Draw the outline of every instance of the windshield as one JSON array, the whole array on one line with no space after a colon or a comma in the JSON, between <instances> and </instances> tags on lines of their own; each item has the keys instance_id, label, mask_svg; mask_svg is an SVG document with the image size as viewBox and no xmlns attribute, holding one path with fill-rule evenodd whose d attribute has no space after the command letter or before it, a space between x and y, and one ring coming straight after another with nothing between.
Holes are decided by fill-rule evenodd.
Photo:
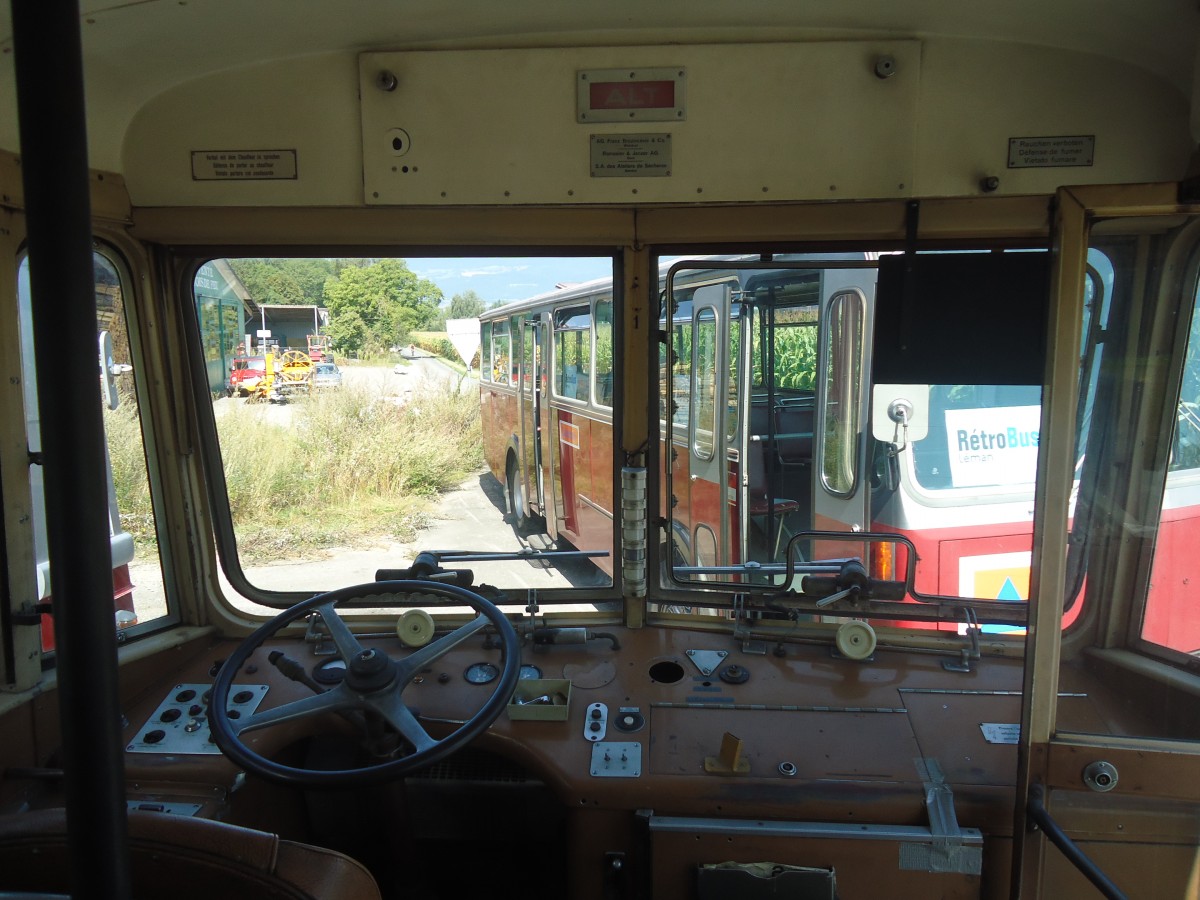
<instances>
[{"instance_id":1,"label":"windshield","mask_svg":"<svg viewBox=\"0 0 1200 900\"><path fill-rule=\"evenodd\" d=\"M215 371L270 373L229 390L220 378L209 379L214 435L212 465L219 468L225 524L217 533L228 593L238 605L285 604L288 592L321 590L410 574L419 557L427 569L466 570L474 586L487 585L515 605L569 603L586 586L589 608L611 588L613 533L612 448L613 300L575 300L571 318L559 311L559 284L611 279L612 259L311 259L243 258L206 261L196 282L197 324L205 358L221 361ZM314 390L327 379L338 379L335 390Z\"/></svg>"},{"instance_id":2,"label":"windshield","mask_svg":"<svg viewBox=\"0 0 1200 900\"><path fill-rule=\"evenodd\" d=\"M786 596L822 615L873 613L894 626L940 628L947 617L965 623L963 608L943 606L938 598L970 601L970 615L990 631L1019 632L1029 595L1044 356L1040 344L1047 308L1047 255L1038 252L921 254L909 284L902 257L883 253L775 256L768 262L746 257L705 257L663 264L659 398L663 520L669 523L663 553L670 561L663 587L680 595L679 609L717 611L760 594L770 606ZM1079 460L1083 457L1112 290L1112 262L1097 248L1089 258L1087 317L1082 331ZM830 581L850 560L879 585L874 606L848 603ZM920 315L907 314L913 295L921 301ZM1077 557L1076 580L1082 581L1082 555Z\"/></svg>"}]
</instances>

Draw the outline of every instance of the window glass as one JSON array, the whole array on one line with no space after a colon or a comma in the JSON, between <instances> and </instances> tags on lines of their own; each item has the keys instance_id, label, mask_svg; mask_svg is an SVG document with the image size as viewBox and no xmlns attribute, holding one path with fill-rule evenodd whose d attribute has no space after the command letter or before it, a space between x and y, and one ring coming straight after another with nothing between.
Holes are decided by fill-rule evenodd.
<instances>
[{"instance_id":1,"label":"window glass","mask_svg":"<svg viewBox=\"0 0 1200 900\"><path fill-rule=\"evenodd\" d=\"M556 395L572 400L587 401L591 369L592 320L589 307L585 305L558 310L554 315L554 387Z\"/></svg>"},{"instance_id":2,"label":"window glass","mask_svg":"<svg viewBox=\"0 0 1200 900\"><path fill-rule=\"evenodd\" d=\"M481 352L480 357L481 361L480 378L485 381L492 381L494 377L494 370L491 362L493 358L492 349L492 342L493 322L484 322L481 327Z\"/></svg>"},{"instance_id":3,"label":"window glass","mask_svg":"<svg viewBox=\"0 0 1200 900\"><path fill-rule=\"evenodd\" d=\"M503 319L492 322L492 368L493 380L500 384L510 384L510 363L511 351L508 319Z\"/></svg>"},{"instance_id":4,"label":"window glass","mask_svg":"<svg viewBox=\"0 0 1200 900\"><path fill-rule=\"evenodd\" d=\"M601 299L595 303L595 347L594 356L595 378L595 401L597 405L609 408L613 407L614 349L613 304L612 299Z\"/></svg>"},{"instance_id":5,"label":"window glass","mask_svg":"<svg viewBox=\"0 0 1200 900\"><path fill-rule=\"evenodd\" d=\"M1036 475L1038 442L1040 426L1041 385L929 385L929 426L927 436L911 444L917 482L926 490L1004 488L1032 493Z\"/></svg>"},{"instance_id":6,"label":"window glass","mask_svg":"<svg viewBox=\"0 0 1200 900\"><path fill-rule=\"evenodd\" d=\"M535 363L535 330L533 316L525 320L523 329L519 326L515 316L512 324L514 332L519 330L522 335L522 345L523 349L521 374L523 379L524 390L531 393L534 389L537 370Z\"/></svg>"},{"instance_id":7,"label":"window glass","mask_svg":"<svg viewBox=\"0 0 1200 900\"><path fill-rule=\"evenodd\" d=\"M104 600L113 605L115 627L120 639L134 636L168 614L167 601L158 549L156 526L134 368L135 335L131 330L127 307L128 275L116 256L98 250L94 254L95 295L97 310L97 342L98 388L94 400L103 405L106 440L111 553L113 564L113 594ZM41 447L28 261L21 260L18 275L19 314L27 441L32 454ZM54 602L50 577L42 466L30 464L30 483L34 510L33 521L39 602ZM42 616L43 649L55 648L51 616ZM215 315L209 319L218 330L228 324Z\"/></svg>"},{"instance_id":8,"label":"window glass","mask_svg":"<svg viewBox=\"0 0 1200 900\"><path fill-rule=\"evenodd\" d=\"M691 394L695 401L696 407L693 423L693 445L696 456L702 459L711 459L714 453L717 416L717 320L713 309L706 307L700 310L696 318L693 349L692 386Z\"/></svg>"},{"instance_id":9,"label":"window glass","mask_svg":"<svg viewBox=\"0 0 1200 900\"><path fill-rule=\"evenodd\" d=\"M825 390L824 438L822 478L826 489L834 494L848 494L853 492L857 478L856 463L859 448L863 345L865 322L865 301L860 293L852 291L837 294L830 302Z\"/></svg>"},{"instance_id":10,"label":"window glass","mask_svg":"<svg viewBox=\"0 0 1200 900\"><path fill-rule=\"evenodd\" d=\"M1194 300L1179 392L1175 408L1175 428L1170 447L1165 488L1160 509L1148 590L1141 626L1141 638L1165 648L1195 656L1200 654L1200 604L1194 587L1200 583L1200 514L1200 342L1200 316Z\"/></svg>"},{"instance_id":11,"label":"window glass","mask_svg":"<svg viewBox=\"0 0 1200 900\"><path fill-rule=\"evenodd\" d=\"M535 589L538 606L580 602L578 588L588 588L591 603L613 582L613 519L618 516L612 464L612 424L581 417L577 406L557 402L573 365L572 397L588 398L594 359L590 301L556 297L555 284L592 282L613 269L611 257L543 259L321 259L235 258L209 261L198 270L195 309L202 342L214 341L208 330L229 328L205 311L214 291L206 272L227 272L234 281L224 296L236 297L247 358L264 361L245 390L212 398L216 443L206 443L206 464L220 467L229 508L220 514L216 541L234 605L260 613L262 604L282 606L302 594L372 581L379 569L403 570L423 553L434 552L444 569L468 569L474 586L494 586L500 601L524 609ZM450 297L468 288L478 295L482 378L464 365L445 332ZM337 384L324 381L308 349L331 337ZM271 295L271 285L297 285L292 295ZM605 292L607 321L611 323L612 286ZM533 562L531 547L555 554Z\"/></svg>"}]
</instances>

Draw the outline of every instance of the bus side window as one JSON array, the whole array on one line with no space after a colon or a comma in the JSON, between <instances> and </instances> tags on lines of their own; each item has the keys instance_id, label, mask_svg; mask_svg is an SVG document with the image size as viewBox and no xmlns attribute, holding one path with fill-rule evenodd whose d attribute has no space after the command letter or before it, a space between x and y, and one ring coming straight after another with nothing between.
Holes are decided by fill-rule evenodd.
<instances>
[{"instance_id":1,"label":"bus side window","mask_svg":"<svg viewBox=\"0 0 1200 900\"><path fill-rule=\"evenodd\" d=\"M600 406L611 408L613 404L613 373L614 369L613 338L613 302L610 298L596 301L594 319L594 334L595 346L593 356L595 376L595 403Z\"/></svg>"},{"instance_id":2,"label":"bus side window","mask_svg":"<svg viewBox=\"0 0 1200 900\"><path fill-rule=\"evenodd\" d=\"M115 631L119 632L167 615L167 604L159 560L157 539L138 398L134 387L132 365L134 341L128 323L125 294L129 276L114 258L96 250L94 257L95 294L97 311L97 353L98 375L95 402L103 403L114 593L104 601L112 605ZM21 261L18 272L19 321L26 421L26 439L31 452L40 452L40 425L33 341L32 298L27 259ZM50 576L41 464L32 463L29 474L33 513L32 520L38 602L54 602ZM55 645L51 616L42 615L43 651L52 651Z\"/></svg>"},{"instance_id":3,"label":"bus side window","mask_svg":"<svg viewBox=\"0 0 1200 900\"><path fill-rule=\"evenodd\" d=\"M508 320L496 320L492 326L491 356L492 366L492 380L499 384L509 384L509 363L511 351L510 343L509 324Z\"/></svg>"},{"instance_id":4,"label":"bus side window","mask_svg":"<svg viewBox=\"0 0 1200 900\"><path fill-rule=\"evenodd\" d=\"M574 400L587 401L590 381L592 345L592 322L589 306L578 306L557 310L554 314L554 387L556 395Z\"/></svg>"},{"instance_id":5,"label":"bus side window","mask_svg":"<svg viewBox=\"0 0 1200 900\"><path fill-rule=\"evenodd\" d=\"M480 378L487 383L493 380L494 369L490 363L492 359L492 322L484 322L481 329Z\"/></svg>"}]
</instances>

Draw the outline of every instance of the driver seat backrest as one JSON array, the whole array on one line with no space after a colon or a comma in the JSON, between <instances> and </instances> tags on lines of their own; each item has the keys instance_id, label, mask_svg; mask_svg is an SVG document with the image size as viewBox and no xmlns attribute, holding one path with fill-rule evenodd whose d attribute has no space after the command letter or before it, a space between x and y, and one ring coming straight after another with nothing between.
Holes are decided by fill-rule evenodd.
<instances>
[{"instance_id":1,"label":"driver seat backrest","mask_svg":"<svg viewBox=\"0 0 1200 900\"><path fill-rule=\"evenodd\" d=\"M133 900L169 897L173 900L211 900L215 897L263 900L380 900L378 884L364 866L344 854L314 846L280 839L277 835L207 819L134 810L129 813L129 852ZM65 809L55 808L0 817L0 891L68 892L69 874Z\"/></svg>"}]
</instances>

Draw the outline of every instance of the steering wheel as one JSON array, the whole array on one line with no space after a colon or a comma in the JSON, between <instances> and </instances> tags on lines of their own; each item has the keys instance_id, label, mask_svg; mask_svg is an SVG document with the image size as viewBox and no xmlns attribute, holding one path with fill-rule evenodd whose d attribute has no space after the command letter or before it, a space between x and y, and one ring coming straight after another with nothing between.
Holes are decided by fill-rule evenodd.
<instances>
[{"instance_id":1,"label":"steering wheel","mask_svg":"<svg viewBox=\"0 0 1200 900\"><path fill-rule=\"evenodd\" d=\"M250 634L221 666L212 689L209 706L209 723L216 743L226 756L247 770L275 782L296 786L334 788L377 783L405 776L445 758L484 732L505 708L515 688L520 670L520 642L506 616L488 599L458 586L427 580L397 580L353 586L317 595L288 609ZM227 705L234 678L256 649L285 626L314 611L319 612L347 671L342 681L324 692L239 718L228 716ZM312 716L355 710L379 715L407 742L413 752L403 757L355 769L317 770L287 766L261 756L242 741L243 733ZM501 640L503 667L491 697L470 718L442 740L432 738L403 699L403 692L417 674L490 623ZM379 649L365 649L334 608L343 601L375 595L412 592L439 595L464 602L480 613L475 619L398 660Z\"/></svg>"}]
</instances>

